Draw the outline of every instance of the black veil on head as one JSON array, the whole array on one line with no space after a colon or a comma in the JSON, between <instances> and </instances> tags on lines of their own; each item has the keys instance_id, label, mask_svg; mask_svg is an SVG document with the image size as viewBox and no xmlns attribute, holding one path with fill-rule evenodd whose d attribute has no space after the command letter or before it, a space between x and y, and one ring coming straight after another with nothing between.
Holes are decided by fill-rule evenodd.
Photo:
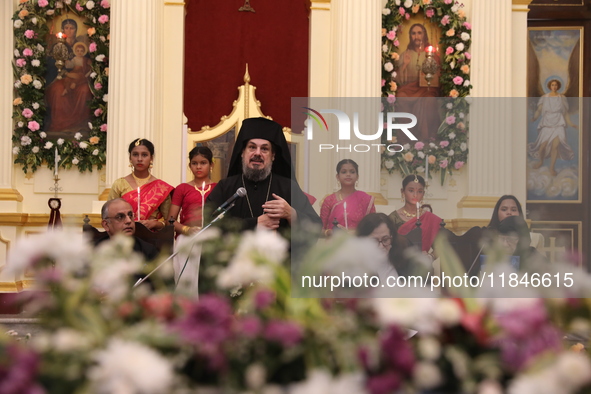
<instances>
[{"instance_id":1,"label":"black veil on head","mask_svg":"<svg viewBox=\"0 0 591 394\"><path fill-rule=\"evenodd\" d=\"M262 117L250 118L244 120L236 140L231 157L230 166L228 172L228 177L236 175L242 174L242 159L241 154L248 141L252 139L263 139L271 142L275 153L275 159L272 166L272 173L289 178L295 179L295 175L292 165L289 147L282 130L282 126L276 122Z\"/></svg>"}]
</instances>

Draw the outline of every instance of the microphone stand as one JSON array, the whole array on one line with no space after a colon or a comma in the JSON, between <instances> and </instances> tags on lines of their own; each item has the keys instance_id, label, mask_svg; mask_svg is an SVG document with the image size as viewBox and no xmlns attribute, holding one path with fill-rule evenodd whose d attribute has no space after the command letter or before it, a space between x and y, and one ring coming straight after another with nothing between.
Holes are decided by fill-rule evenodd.
<instances>
[{"instance_id":1,"label":"microphone stand","mask_svg":"<svg viewBox=\"0 0 591 394\"><path fill-rule=\"evenodd\" d=\"M221 220L224 216L230 209L234 207L235 202L233 202L227 207L206 226L194 235L192 237L188 242L192 242L191 248L189 251L189 256L194 246L196 239L207 229L213 224L219 220ZM134 284L133 288L135 288L147 280L151 275L162 267L166 263L176 256L179 252L177 251L172 254L149 273L145 277L141 278ZM175 285L175 289L178 284L186 266L189 258L187 258L179 276L177 283Z\"/></svg>"}]
</instances>

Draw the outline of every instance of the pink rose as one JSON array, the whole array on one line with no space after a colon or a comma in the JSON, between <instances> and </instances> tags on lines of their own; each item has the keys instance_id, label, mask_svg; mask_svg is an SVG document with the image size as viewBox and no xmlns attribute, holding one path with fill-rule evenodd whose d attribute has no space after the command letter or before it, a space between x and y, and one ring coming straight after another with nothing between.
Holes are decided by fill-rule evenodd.
<instances>
[{"instance_id":1,"label":"pink rose","mask_svg":"<svg viewBox=\"0 0 591 394\"><path fill-rule=\"evenodd\" d=\"M449 115L451 116L446 117L446 123L450 125L454 124L456 120L455 116L453 115Z\"/></svg>"},{"instance_id":2,"label":"pink rose","mask_svg":"<svg viewBox=\"0 0 591 394\"><path fill-rule=\"evenodd\" d=\"M95 117L99 117L103 112L103 110L99 108L95 110L94 113Z\"/></svg>"},{"instance_id":3,"label":"pink rose","mask_svg":"<svg viewBox=\"0 0 591 394\"><path fill-rule=\"evenodd\" d=\"M414 147L415 147L416 150L422 150L424 147L424 143L420 142L417 142Z\"/></svg>"},{"instance_id":4,"label":"pink rose","mask_svg":"<svg viewBox=\"0 0 591 394\"><path fill-rule=\"evenodd\" d=\"M102 24L104 24L108 22L109 21L109 17L106 15L102 15L98 18L98 22Z\"/></svg>"},{"instance_id":5,"label":"pink rose","mask_svg":"<svg viewBox=\"0 0 591 394\"><path fill-rule=\"evenodd\" d=\"M100 4L101 6L102 7L106 9L110 8L110 4L108 0L102 0Z\"/></svg>"},{"instance_id":6,"label":"pink rose","mask_svg":"<svg viewBox=\"0 0 591 394\"><path fill-rule=\"evenodd\" d=\"M406 12L404 8L403 7L399 7L399 14L401 15L405 15Z\"/></svg>"},{"instance_id":7,"label":"pink rose","mask_svg":"<svg viewBox=\"0 0 591 394\"><path fill-rule=\"evenodd\" d=\"M97 90L100 90L102 88L102 84L101 84L97 82L94 84L94 88Z\"/></svg>"},{"instance_id":8,"label":"pink rose","mask_svg":"<svg viewBox=\"0 0 591 394\"><path fill-rule=\"evenodd\" d=\"M399 40L398 39L394 41L393 44L394 46L398 47L399 45Z\"/></svg>"},{"instance_id":9,"label":"pink rose","mask_svg":"<svg viewBox=\"0 0 591 394\"><path fill-rule=\"evenodd\" d=\"M463 25L466 29L471 30L471 24L468 22L464 22Z\"/></svg>"},{"instance_id":10,"label":"pink rose","mask_svg":"<svg viewBox=\"0 0 591 394\"><path fill-rule=\"evenodd\" d=\"M449 146L449 141L443 140L444 141L440 141L440 144L441 148L447 148L445 147Z\"/></svg>"},{"instance_id":11,"label":"pink rose","mask_svg":"<svg viewBox=\"0 0 591 394\"><path fill-rule=\"evenodd\" d=\"M384 87L385 85L385 79L382 79L381 82L381 86Z\"/></svg>"},{"instance_id":12,"label":"pink rose","mask_svg":"<svg viewBox=\"0 0 591 394\"><path fill-rule=\"evenodd\" d=\"M427 9L425 13L428 18L430 18L434 16L434 10L432 8L428 8L430 9Z\"/></svg>"},{"instance_id":13,"label":"pink rose","mask_svg":"<svg viewBox=\"0 0 591 394\"><path fill-rule=\"evenodd\" d=\"M35 121L30 121L29 120L28 125L29 130L34 131L36 131L40 129L40 125Z\"/></svg>"},{"instance_id":14,"label":"pink rose","mask_svg":"<svg viewBox=\"0 0 591 394\"><path fill-rule=\"evenodd\" d=\"M466 59L470 60L471 58L471 54L468 52L464 52L464 54L466 58Z\"/></svg>"},{"instance_id":15,"label":"pink rose","mask_svg":"<svg viewBox=\"0 0 591 394\"><path fill-rule=\"evenodd\" d=\"M24 34L26 38L30 39L34 38L35 33L34 32L33 30L26 30Z\"/></svg>"},{"instance_id":16,"label":"pink rose","mask_svg":"<svg viewBox=\"0 0 591 394\"><path fill-rule=\"evenodd\" d=\"M33 51L29 48L25 48L23 51L23 55L26 56L31 56L33 55Z\"/></svg>"},{"instance_id":17,"label":"pink rose","mask_svg":"<svg viewBox=\"0 0 591 394\"><path fill-rule=\"evenodd\" d=\"M94 42L92 42L89 46L88 48L91 53L96 51L97 49L97 44Z\"/></svg>"},{"instance_id":18,"label":"pink rose","mask_svg":"<svg viewBox=\"0 0 591 394\"><path fill-rule=\"evenodd\" d=\"M445 167L446 169L448 165L448 161L449 160L445 159L441 161L440 160L439 166L440 164L440 167L445 169Z\"/></svg>"},{"instance_id":19,"label":"pink rose","mask_svg":"<svg viewBox=\"0 0 591 394\"><path fill-rule=\"evenodd\" d=\"M76 3L76 7L75 5L76 10L80 12L84 10L84 8L78 3Z\"/></svg>"},{"instance_id":20,"label":"pink rose","mask_svg":"<svg viewBox=\"0 0 591 394\"><path fill-rule=\"evenodd\" d=\"M408 20L409 20L411 16L410 15L408 12L405 16L405 19Z\"/></svg>"},{"instance_id":21,"label":"pink rose","mask_svg":"<svg viewBox=\"0 0 591 394\"><path fill-rule=\"evenodd\" d=\"M457 85L461 85L463 83L464 79L460 76L457 76L453 78L453 83Z\"/></svg>"},{"instance_id":22,"label":"pink rose","mask_svg":"<svg viewBox=\"0 0 591 394\"><path fill-rule=\"evenodd\" d=\"M457 161L454 166L456 170L458 170L464 166L464 162L462 161Z\"/></svg>"},{"instance_id":23,"label":"pink rose","mask_svg":"<svg viewBox=\"0 0 591 394\"><path fill-rule=\"evenodd\" d=\"M38 3L39 7L46 7L48 4L48 0L38 0Z\"/></svg>"},{"instance_id":24,"label":"pink rose","mask_svg":"<svg viewBox=\"0 0 591 394\"><path fill-rule=\"evenodd\" d=\"M22 111L22 115L26 118L30 118L34 115L33 111L28 108L26 108Z\"/></svg>"},{"instance_id":25,"label":"pink rose","mask_svg":"<svg viewBox=\"0 0 591 394\"><path fill-rule=\"evenodd\" d=\"M102 124L100 127L100 131L102 132L106 132L107 130L107 124Z\"/></svg>"},{"instance_id":26,"label":"pink rose","mask_svg":"<svg viewBox=\"0 0 591 394\"><path fill-rule=\"evenodd\" d=\"M454 1L452 0L444 0L444 3L448 5L452 3Z\"/></svg>"},{"instance_id":27,"label":"pink rose","mask_svg":"<svg viewBox=\"0 0 591 394\"><path fill-rule=\"evenodd\" d=\"M448 24L450 19L449 15L444 15L446 16L443 16L440 23L442 24L440 25L444 25L444 26Z\"/></svg>"},{"instance_id":28,"label":"pink rose","mask_svg":"<svg viewBox=\"0 0 591 394\"><path fill-rule=\"evenodd\" d=\"M391 104L392 104L396 101L396 97L394 95L390 94L389 94L387 98L387 101Z\"/></svg>"},{"instance_id":29,"label":"pink rose","mask_svg":"<svg viewBox=\"0 0 591 394\"><path fill-rule=\"evenodd\" d=\"M392 30L388 32L386 36L389 40L394 40L396 37L396 32L393 30Z\"/></svg>"},{"instance_id":30,"label":"pink rose","mask_svg":"<svg viewBox=\"0 0 591 394\"><path fill-rule=\"evenodd\" d=\"M452 47L447 47L446 50L446 55L450 55L451 54L455 51L454 50Z\"/></svg>"},{"instance_id":31,"label":"pink rose","mask_svg":"<svg viewBox=\"0 0 591 394\"><path fill-rule=\"evenodd\" d=\"M16 65L19 67L24 67L26 64L27 63L25 59L20 58L16 60Z\"/></svg>"}]
</instances>

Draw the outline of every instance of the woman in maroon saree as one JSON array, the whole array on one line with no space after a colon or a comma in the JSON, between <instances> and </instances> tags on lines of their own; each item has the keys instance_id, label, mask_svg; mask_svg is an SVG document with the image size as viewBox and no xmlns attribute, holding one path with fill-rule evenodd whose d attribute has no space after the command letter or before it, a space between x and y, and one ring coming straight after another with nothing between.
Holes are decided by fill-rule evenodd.
<instances>
[{"instance_id":1,"label":"woman in maroon saree","mask_svg":"<svg viewBox=\"0 0 591 394\"><path fill-rule=\"evenodd\" d=\"M165 221L168 217L171 204L171 194L174 189L172 186L150 174L150 170L154 155L154 145L148 140L139 138L133 141L130 145L128 150L130 155L130 164L133 168L132 173L122 178L117 179L112 186L109 195L109 200L120 197L124 199L131 204L135 215L135 219L153 231L162 229L165 225Z\"/></svg>"}]
</instances>

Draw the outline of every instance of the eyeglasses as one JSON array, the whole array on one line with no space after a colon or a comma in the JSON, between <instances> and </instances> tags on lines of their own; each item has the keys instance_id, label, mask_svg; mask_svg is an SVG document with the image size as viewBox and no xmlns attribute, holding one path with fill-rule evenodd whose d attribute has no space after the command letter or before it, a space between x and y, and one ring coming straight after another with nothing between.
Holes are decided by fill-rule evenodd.
<instances>
[{"instance_id":1,"label":"eyeglasses","mask_svg":"<svg viewBox=\"0 0 591 394\"><path fill-rule=\"evenodd\" d=\"M385 237L381 239L373 239L378 243L378 247L380 244L383 245L385 247L390 246L392 242L392 238L390 235L389 237Z\"/></svg>"},{"instance_id":2,"label":"eyeglasses","mask_svg":"<svg viewBox=\"0 0 591 394\"><path fill-rule=\"evenodd\" d=\"M502 242L515 245L519 242L519 237L515 236L505 235L499 235L499 240Z\"/></svg>"},{"instance_id":3,"label":"eyeglasses","mask_svg":"<svg viewBox=\"0 0 591 394\"><path fill-rule=\"evenodd\" d=\"M133 222L134 218L134 213L130 211L126 214L122 213L119 213L113 217L106 217L104 218L105 220L110 219L112 219L118 222L120 222L124 221L127 217L131 219Z\"/></svg>"}]
</instances>

